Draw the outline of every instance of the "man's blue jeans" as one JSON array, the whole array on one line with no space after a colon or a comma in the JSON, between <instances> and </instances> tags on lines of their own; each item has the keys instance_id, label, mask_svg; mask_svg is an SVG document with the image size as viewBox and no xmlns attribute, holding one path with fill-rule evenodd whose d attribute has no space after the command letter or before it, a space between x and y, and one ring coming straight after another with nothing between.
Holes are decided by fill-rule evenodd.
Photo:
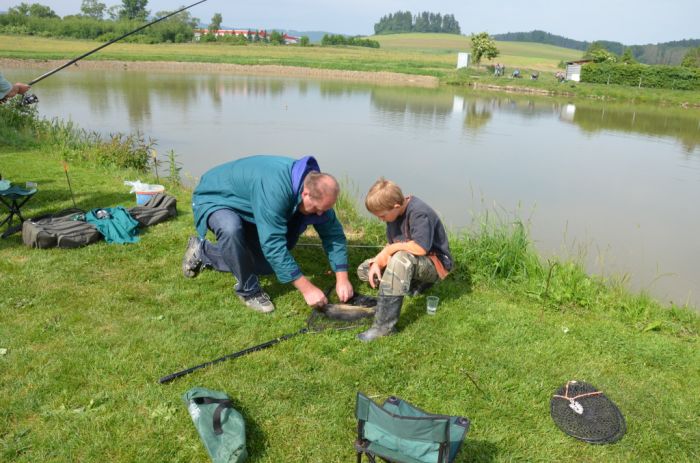
<instances>
[{"instance_id":1,"label":"man's blue jeans","mask_svg":"<svg viewBox=\"0 0 700 463\"><path fill-rule=\"evenodd\" d=\"M263 255L259 240L256 225L245 221L231 209L221 209L211 214L208 219L208 227L215 235L218 240L214 243L204 240L203 244L202 263L219 271L232 273L237 278L237 283L234 288L237 294L244 297L254 295L261 290L258 275L267 275L274 272Z\"/></svg>"}]
</instances>

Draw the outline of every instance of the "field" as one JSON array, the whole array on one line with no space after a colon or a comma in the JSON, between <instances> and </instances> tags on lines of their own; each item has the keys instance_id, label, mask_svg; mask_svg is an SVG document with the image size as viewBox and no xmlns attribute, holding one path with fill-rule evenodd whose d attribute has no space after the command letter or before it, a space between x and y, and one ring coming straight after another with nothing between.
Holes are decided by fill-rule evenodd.
<instances>
[{"instance_id":1,"label":"field","mask_svg":"<svg viewBox=\"0 0 700 463\"><path fill-rule=\"evenodd\" d=\"M516 42L497 42L496 45L501 54L491 62L483 60L481 65L500 63L511 70L517 67L548 72L557 72L559 63L579 59L582 54L580 50L574 50L543 44ZM403 52L422 53L428 55L447 55L455 64L457 52L469 52L471 47L470 39L466 36L439 34L397 34L391 35L372 36L372 39L380 42L382 49Z\"/></svg>"},{"instance_id":2,"label":"field","mask_svg":"<svg viewBox=\"0 0 700 463\"><path fill-rule=\"evenodd\" d=\"M197 61L217 63L252 64L272 64L369 71L391 71L443 76L452 72L456 65L456 52L469 50L471 40L464 36L437 34L402 34L371 37L381 43L381 49L373 49L358 47L327 47L267 46L263 45L235 46L223 44L166 44L152 45L116 43L93 55L89 59L109 60ZM97 47L100 43L91 41L61 40L21 36L2 36L0 40L0 57L11 58L55 59L69 59ZM497 60L509 68L518 66L553 72L560 61L578 58L581 52L546 45L509 42L501 42L497 44L502 54Z\"/></svg>"}]
</instances>

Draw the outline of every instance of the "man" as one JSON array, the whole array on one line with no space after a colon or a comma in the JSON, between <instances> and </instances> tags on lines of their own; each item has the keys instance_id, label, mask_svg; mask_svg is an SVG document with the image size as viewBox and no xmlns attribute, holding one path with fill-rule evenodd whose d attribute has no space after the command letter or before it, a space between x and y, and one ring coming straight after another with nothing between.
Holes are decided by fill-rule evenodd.
<instances>
[{"instance_id":1,"label":"man","mask_svg":"<svg viewBox=\"0 0 700 463\"><path fill-rule=\"evenodd\" d=\"M258 275L275 273L280 282L293 284L302 294L309 306L322 306L329 302L324 293L304 276L290 252L308 225L313 225L317 231L336 277L336 292L341 301L346 301L353 296L353 289L348 277L348 266L346 240L342 227L332 208L339 194L339 185L331 175L321 173L317 161L312 157L305 157L296 161L290 158L275 156L252 156L218 166L205 173L193 193L194 222L199 236L189 239L182 266L185 277L193 278L205 267L232 273L237 282L234 288L239 298L249 307L259 312L270 313L275 308L269 297L260 287ZM216 244L203 239L209 229L216 235Z\"/></svg>"},{"instance_id":2,"label":"man","mask_svg":"<svg viewBox=\"0 0 700 463\"><path fill-rule=\"evenodd\" d=\"M19 94L24 94L30 89L29 85L22 83L15 83L14 85L7 81L1 73L0 76L0 100L8 99L13 97Z\"/></svg>"}]
</instances>

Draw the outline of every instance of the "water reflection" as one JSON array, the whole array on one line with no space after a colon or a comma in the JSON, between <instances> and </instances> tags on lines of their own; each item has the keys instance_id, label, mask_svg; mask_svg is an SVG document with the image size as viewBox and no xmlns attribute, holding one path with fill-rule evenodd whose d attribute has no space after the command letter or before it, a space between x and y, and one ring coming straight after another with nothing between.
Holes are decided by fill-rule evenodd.
<instances>
[{"instance_id":1,"label":"water reflection","mask_svg":"<svg viewBox=\"0 0 700 463\"><path fill-rule=\"evenodd\" d=\"M473 101L468 104L468 107L464 121L464 127L466 131L472 134L476 134L488 124L492 117L491 105L482 101Z\"/></svg>"},{"instance_id":2,"label":"water reflection","mask_svg":"<svg viewBox=\"0 0 700 463\"><path fill-rule=\"evenodd\" d=\"M658 137L669 137L677 139L682 145L687 154L691 154L700 144L700 118L695 110L673 109L666 109L662 111L647 107L601 106L587 106L579 104L573 109L567 109L568 114L564 120L569 120L582 128L584 132L595 133L604 130L643 134Z\"/></svg>"}]
</instances>

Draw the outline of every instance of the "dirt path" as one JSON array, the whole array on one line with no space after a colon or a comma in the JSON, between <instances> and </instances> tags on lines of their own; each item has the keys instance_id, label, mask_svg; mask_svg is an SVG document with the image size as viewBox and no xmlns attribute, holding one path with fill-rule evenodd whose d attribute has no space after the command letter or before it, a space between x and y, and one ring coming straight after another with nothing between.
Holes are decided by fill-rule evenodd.
<instances>
[{"instance_id":1,"label":"dirt path","mask_svg":"<svg viewBox=\"0 0 700 463\"><path fill-rule=\"evenodd\" d=\"M369 72L336 70L274 65L245 65L218 63L201 63L153 61L127 61L101 60L97 61L80 61L76 67L80 69L101 70L123 70L201 73L218 73L244 75L290 77L341 80L387 85L423 87L438 87L439 83L437 77L412 75L388 72ZM29 68L52 69L56 68L67 62L62 60L25 60L0 58L0 69L15 68ZM71 66L67 70L75 68Z\"/></svg>"}]
</instances>

